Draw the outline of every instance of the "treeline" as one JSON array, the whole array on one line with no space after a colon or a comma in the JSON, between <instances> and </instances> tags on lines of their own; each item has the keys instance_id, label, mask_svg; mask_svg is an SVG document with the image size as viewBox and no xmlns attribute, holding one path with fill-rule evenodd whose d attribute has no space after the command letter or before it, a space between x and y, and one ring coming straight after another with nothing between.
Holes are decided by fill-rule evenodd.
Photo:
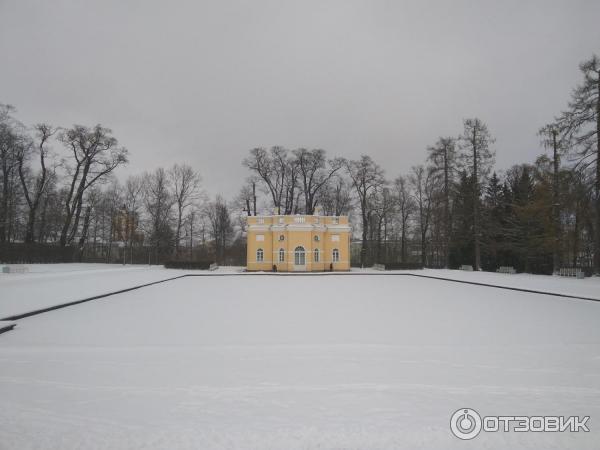
<instances>
[{"instance_id":1,"label":"treeline","mask_svg":"<svg viewBox=\"0 0 600 450\"><path fill-rule=\"evenodd\" d=\"M227 203L219 196L208 202L202 192L200 174L188 165L174 165L169 169L159 168L152 172L130 176L121 184L112 173L116 168L128 163L128 151L120 145L110 130L99 125L92 128L76 125L71 128L60 128L44 123L28 128L17 120L13 106L0 105L0 156L2 193L0 197L0 243L47 244L58 247L76 247L84 260L162 263L166 259L193 258L225 259L225 246L232 242L234 227ZM52 260L53 254L65 255L63 251L47 252L47 259Z\"/></svg>"},{"instance_id":2,"label":"treeline","mask_svg":"<svg viewBox=\"0 0 600 450\"><path fill-rule=\"evenodd\" d=\"M107 128L76 126L64 130L42 123L29 128L17 121L13 107L3 105L0 114L0 155L2 191L0 195L0 242L42 243L60 247L76 247L91 260L92 256L110 261L116 251L122 260L162 262L167 259L214 259L221 263L244 264L244 215L273 214L351 215L356 241L352 264L367 266L377 262L418 262L431 267L456 267L468 263L476 269L493 270L502 265L514 266L519 272L550 273L564 266L586 267L600 274L600 62L595 56L580 65L583 81L574 90L566 109L537 131L545 151L532 163L519 164L501 172L494 169L495 140L487 125L478 118L466 119L456 135L439 137L426 150L423 164L411 168L406 174L386 179L384 170L367 154L355 160L328 157L323 149L252 148L243 163L250 174L237 197L228 201L219 196L208 200L202 189L199 173L186 164L128 177L121 185L113 175L114 169L128 162L128 153Z\"/></svg>"},{"instance_id":3,"label":"treeline","mask_svg":"<svg viewBox=\"0 0 600 450\"><path fill-rule=\"evenodd\" d=\"M424 164L412 167L409 173L390 179L384 177L384 170L367 154L354 161L341 158L327 159L323 149L299 149L292 151L279 147L253 149L243 163L252 174L238 197L248 215L257 214L257 195L262 194L262 208L278 214L312 214L318 204L326 215L351 214L360 234L360 249L353 263L365 266L377 262L418 262L431 267L458 267L464 264L472 265L475 269L494 270L499 266L513 266L520 271L550 274L563 266L588 268L600 273L600 62L595 55L580 65L583 82L573 90L567 109L539 129L540 142L546 151L532 163L518 164L501 173L494 170L494 137L484 122L478 118L464 119L462 131L455 136L440 137L428 148Z\"/></svg>"}]
</instances>

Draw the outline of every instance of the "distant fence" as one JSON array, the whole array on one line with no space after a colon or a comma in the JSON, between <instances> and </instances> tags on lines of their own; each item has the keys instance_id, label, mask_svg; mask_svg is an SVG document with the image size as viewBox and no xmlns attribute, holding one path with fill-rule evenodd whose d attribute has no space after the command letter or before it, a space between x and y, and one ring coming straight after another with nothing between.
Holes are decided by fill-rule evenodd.
<instances>
[{"instance_id":1,"label":"distant fence","mask_svg":"<svg viewBox=\"0 0 600 450\"><path fill-rule=\"evenodd\" d=\"M15 243L6 243L0 243L0 263L20 264L33 263L59 263L72 262L76 261L79 252L77 248L73 247L61 247L57 245L52 245L32 243L31 244Z\"/></svg>"},{"instance_id":2,"label":"distant fence","mask_svg":"<svg viewBox=\"0 0 600 450\"><path fill-rule=\"evenodd\" d=\"M6 243L0 243L0 263L11 264L58 263L71 263L75 262L125 264L142 264L161 265L170 260L189 261L216 261L217 259L214 251L210 245L193 247L192 249L183 247L176 253L173 247L139 246L130 247L121 245L104 243L88 244L81 249L76 246L70 246L62 247L58 244L22 243ZM220 264L242 266L246 265L246 254L245 247L234 245L225 250L220 258Z\"/></svg>"},{"instance_id":3,"label":"distant fence","mask_svg":"<svg viewBox=\"0 0 600 450\"><path fill-rule=\"evenodd\" d=\"M389 240L384 242L380 242L369 240L364 253L364 267L371 267L375 264L396 265L409 265L413 264L422 267L424 258L426 268L443 268L445 265L445 260L439 246L435 245L430 246L433 250L426 253L423 259L421 255L421 248L420 244L408 241L405 244L403 249L402 242L398 240ZM358 240L351 241L351 267L361 267L362 242Z\"/></svg>"},{"instance_id":4,"label":"distant fence","mask_svg":"<svg viewBox=\"0 0 600 450\"><path fill-rule=\"evenodd\" d=\"M422 264L418 263L376 263L373 267L378 270L420 270L424 268Z\"/></svg>"},{"instance_id":5,"label":"distant fence","mask_svg":"<svg viewBox=\"0 0 600 450\"><path fill-rule=\"evenodd\" d=\"M213 264L213 262L209 260L210 261L178 261L175 260L171 261L167 261L163 264L165 268L175 269L198 270L209 270Z\"/></svg>"}]
</instances>

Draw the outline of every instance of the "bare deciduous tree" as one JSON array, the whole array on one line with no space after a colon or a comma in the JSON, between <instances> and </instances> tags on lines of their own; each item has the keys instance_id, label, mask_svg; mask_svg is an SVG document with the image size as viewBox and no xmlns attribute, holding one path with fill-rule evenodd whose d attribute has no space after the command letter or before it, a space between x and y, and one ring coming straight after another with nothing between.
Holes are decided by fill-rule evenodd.
<instances>
[{"instance_id":1,"label":"bare deciduous tree","mask_svg":"<svg viewBox=\"0 0 600 450\"><path fill-rule=\"evenodd\" d=\"M419 227L421 253L421 265L426 266L427 244L427 236L431 218L433 193L434 187L432 172L421 165L412 168L411 173L409 177L409 181L413 188L413 194L418 214L417 218Z\"/></svg>"},{"instance_id":2,"label":"bare deciduous tree","mask_svg":"<svg viewBox=\"0 0 600 450\"><path fill-rule=\"evenodd\" d=\"M382 170L379 165L374 162L370 156L366 155L362 155L360 159L355 161L343 161L357 197L361 214L362 230L362 238L360 264L364 267L366 260L366 256L368 244L368 230L372 209L371 196L383 188L385 181Z\"/></svg>"},{"instance_id":3,"label":"bare deciduous tree","mask_svg":"<svg viewBox=\"0 0 600 450\"><path fill-rule=\"evenodd\" d=\"M336 176L332 177L320 191L318 197L318 202L323 208L323 213L326 215L331 215L335 216L348 215L352 209L352 190L347 180L338 173Z\"/></svg>"},{"instance_id":4,"label":"bare deciduous tree","mask_svg":"<svg viewBox=\"0 0 600 450\"><path fill-rule=\"evenodd\" d=\"M169 246L173 238L173 232L171 227L172 217L172 210L174 202L172 193L170 192L167 172L162 168L158 168L153 173L145 175L144 199L145 211L148 217L148 221L146 229L150 244L155 247L156 255L160 250Z\"/></svg>"},{"instance_id":5,"label":"bare deciduous tree","mask_svg":"<svg viewBox=\"0 0 600 450\"><path fill-rule=\"evenodd\" d=\"M60 243L62 247L72 242L78 230L79 222L83 204L83 199L85 191L109 174L118 166L127 163L127 150L123 147L119 147L117 139L112 136L111 130L98 125L91 129L80 125L76 125L72 128L64 131L60 134L59 138L71 153L69 168L70 181L66 196L64 200L65 216L64 224L61 232Z\"/></svg>"},{"instance_id":6,"label":"bare deciduous tree","mask_svg":"<svg viewBox=\"0 0 600 450\"><path fill-rule=\"evenodd\" d=\"M221 264L224 262L224 253L226 246L230 239L233 231L230 214L227 204L222 197L218 195L215 200L206 205L205 212L210 224L210 233L214 241L216 258L218 263Z\"/></svg>"},{"instance_id":7,"label":"bare deciduous tree","mask_svg":"<svg viewBox=\"0 0 600 450\"><path fill-rule=\"evenodd\" d=\"M14 180L15 171L18 165L18 160L17 156L22 145L22 137L17 129L20 124L11 116L15 111L15 107L8 105L0 104L0 173L2 185L2 191L0 194L0 242L8 241L10 207L14 202L14 192L12 184Z\"/></svg>"},{"instance_id":8,"label":"bare deciduous tree","mask_svg":"<svg viewBox=\"0 0 600 450\"><path fill-rule=\"evenodd\" d=\"M600 276L600 59L594 54L590 59L581 63L580 68L585 81L573 91L569 107L557 120L557 124L561 129L561 133L572 143L577 170L585 170L593 167L595 220L594 225L594 272Z\"/></svg>"},{"instance_id":9,"label":"bare deciduous tree","mask_svg":"<svg viewBox=\"0 0 600 450\"><path fill-rule=\"evenodd\" d=\"M304 148L294 150L293 153L296 159L300 174L300 178L302 183L302 190L304 197L304 204L305 214L313 214L317 203L319 192L328 182L341 168L344 161L338 158L331 161L327 162L324 150L320 149L309 150Z\"/></svg>"},{"instance_id":10,"label":"bare deciduous tree","mask_svg":"<svg viewBox=\"0 0 600 450\"><path fill-rule=\"evenodd\" d=\"M471 176L473 180L473 191L472 195L473 209L474 256L474 264L475 270L481 270L481 244L480 211L481 180L487 176L494 160L494 154L490 147L494 141L485 123L477 118L464 120L464 129L463 133L459 138L462 152L460 157L466 170Z\"/></svg>"},{"instance_id":11,"label":"bare deciduous tree","mask_svg":"<svg viewBox=\"0 0 600 450\"><path fill-rule=\"evenodd\" d=\"M444 221L444 248L445 268L449 267L451 229L450 206L450 191L454 178L456 166L456 158L455 139L451 137L440 137L434 146L428 147L428 157L433 176L441 178L441 183L443 187Z\"/></svg>"},{"instance_id":12,"label":"bare deciduous tree","mask_svg":"<svg viewBox=\"0 0 600 450\"><path fill-rule=\"evenodd\" d=\"M395 196L396 194L397 212L399 213L399 217L401 230L401 262L407 262L407 240L409 232L409 227L410 219L414 211L414 200L410 190L409 185L405 177L399 176L394 182Z\"/></svg>"},{"instance_id":13,"label":"bare deciduous tree","mask_svg":"<svg viewBox=\"0 0 600 450\"><path fill-rule=\"evenodd\" d=\"M377 242L376 257L377 262L387 262L382 259L382 244L387 244L389 228L392 216L395 210L396 205L395 200L389 188L385 187L379 192L375 192L373 196L373 215L374 233L371 233Z\"/></svg>"},{"instance_id":14,"label":"bare deciduous tree","mask_svg":"<svg viewBox=\"0 0 600 450\"><path fill-rule=\"evenodd\" d=\"M249 177L246 184L242 188L239 193L237 199L241 210L245 212L247 216L257 216L257 194L256 190L257 186L257 179L254 177Z\"/></svg>"},{"instance_id":15,"label":"bare deciduous tree","mask_svg":"<svg viewBox=\"0 0 600 450\"><path fill-rule=\"evenodd\" d=\"M29 210L24 242L29 243L34 241L34 233L38 207L41 199L46 191L51 174L46 166L48 151L47 145L49 140L57 131L54 127L43 123L35 126L37 145L32 143L24 145L18 155L18 169L24 196ZM32 156L34 146L37 147L37 157L39 158L40 168L39 172L32 177L34 181L30 184L27 175L28 170L26 164L28 158Z\"/></svg>"},{"instance_id":16,"label":"bare deciduous tree","mask_svg":"<svg viewBox=\"0 0 600 450\"><path fill-rule=\"evenodd\" d=\"M279 146L275 146L268 151L263 148L257 148L250 150L250 156L244 159L243 164L256 174L263 182L267 191L272 199L273 206L277 214L291 214L295 212L297 208L299 166L295 158L290 158L288 150Z\"/></svg>"},{"instance_id":17,"label":"bare deciduous tree","mask_svg":"<svg viewBox=\"0 0 600 450\"><path fill-rule=\"evenodd\" d=\"M199 194L201 178L198 172L194 171L189 165L179 165L175 164L171 169L169 173L173 189L173 193L177 216L175 230L175 240L174 253L178 254L180 244L183 221L187 210L198 197Z\"/></svg>"}]
</instances>

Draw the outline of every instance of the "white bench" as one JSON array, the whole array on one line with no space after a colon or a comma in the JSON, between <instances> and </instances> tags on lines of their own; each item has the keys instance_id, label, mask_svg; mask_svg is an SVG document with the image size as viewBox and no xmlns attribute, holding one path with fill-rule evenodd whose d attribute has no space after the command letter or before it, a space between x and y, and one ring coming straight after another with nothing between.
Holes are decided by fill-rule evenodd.
<instances>
[{"instance_id":1,"label":"white bench","mask_svg":"<svg viewBox=\"0 0 600 450\"><path fill-rule=\"evenodd\" d=\"M585 276L584 272L579 268L571 267L565 267L559 269L559 276L568 277L574 277L579 279L583 279Z\"/></svg>"},{"instance_id":2,"label":"white bench","mask_svg":"<svg viewBox=\"0 0 600 450\"><path fill-rule=\"evenodd\" d=\"M460 270L467 271L473 271L473 266L471 265L461 265Z\"/></svg>"},{"instance_id":3,"label":"white bench","mask_svg":"<svg viewBox=\"0 0 600 450\"><path fill-rule=\"evenodd\" d=\"M374 270L384 271L385 269L385 265L381 264L374 264L373 267Z\"/></svg>"},{"instance_id":4,"label":"white bench","mask_svg":"<svg viewBox=\"0 0 600 450\"><path fill-rule=\"evenodd\" d=\"M218 267L217 263L211 263L209 267L209 271L213 271L217 270L219 266Z\"/></svg>"},{"instance_id":5,"label":"white bench","mask_svg":"<svg viewBox=\"0 0 600 450\"><path fill-rule=\"evenodd\" d=\"M512 274L516 274L516 271L513 266L501 266L497 269L497 273Z\"/></svg>"},{"instance_id":6,"label":"white bench","mask_svg":"<svg viewBox=\"0 0 600 450\"><path fill-rule=\"evenodd\" d=\"M23 265L6 265L2 267L2 273L27 273L29 270L27 266Z\"/></svg>"}]
</instances>

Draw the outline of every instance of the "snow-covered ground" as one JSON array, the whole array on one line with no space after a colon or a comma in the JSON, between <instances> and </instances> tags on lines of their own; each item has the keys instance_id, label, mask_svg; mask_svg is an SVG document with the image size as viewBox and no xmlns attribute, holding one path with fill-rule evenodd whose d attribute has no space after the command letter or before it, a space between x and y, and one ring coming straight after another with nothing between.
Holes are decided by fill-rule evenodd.
<instances>
[{"instance_id":1,"label":"snow-covered ground","mask_svg":"<svg viewBox=\"0 0 600 450\"><path fill-rule=\"evenodd\" d=\"M489 272L471 272L456 270L440 270L426 269L422 271L414 271L415 274L420 274L445 278L504 286L558 293L600 299L600 277L591 277L583 279L544 275L518 274L505 274Z\"/></svg>"},{"instance_id":2,"label":"snow-covered ground","mask_svg":"<svg viewBox=\"0 0 600 450\"><path fill-rule=\"evenodd\" d=\"M188 272L176 270L168 270L160 266L129 266L101 264L27 264L28 273L0 274L0 318L6 317L69 302L134 286L177 276Z\"/></svg>"},{"instance_id":3,"label":"snow-covered ground","mask_svg":"<svg viewBox=\"0 0 600 450\"><path fill-rule=\"evenodd\" d=\"M244 267L221 267L215 272L164 269L162 266L89 264L32 264L27 266L28 273L0 274L0 319L119 290L135 286L175 277L186 274L202 275L223 274L243 274ZM545 291L600 299L600 278L596 277L583 280L568 278L522 274L513 275L484 272L467 272L455 270L434 270L381 272L371 269L353 269L354 273L366 274L401 273L411 273L429 276ZM333 274L325 273L320 275L329 276ZM281 273L268 275L287 275Z\"/></svg>"},{"instance_id":4,"label":"snow-covered ground","mask_svg":"<svg viewBox=\"0 0 600 450\"><path fill-rule=\"evenodd\" d=\"M185 278L19 320L15 329L0 336L0 449L250 449L527 448L598 448L600 429L600 303L539 295L412 277L352 276L327 275L314 277L276 276L203 277ZM461 441L450 434L450 414L462 407L471 407L483 415L590 415L590 433L482 433L472 441ZM61 298L75 296L96 278L104 288L138 282L144 276L173 276L174 271L113 268L111 272L99 272L82 281L85 273L58 274L61 281L45 283L44 291ZM533 277L498 275L528 288L549 286ZM33 278L12 291L26 295L35 275L13 275ZM571 280L557 279L555 288L571 290ZM452 273L457 276L481 280L481 274Z\"/></svg>"}]
</instances>

